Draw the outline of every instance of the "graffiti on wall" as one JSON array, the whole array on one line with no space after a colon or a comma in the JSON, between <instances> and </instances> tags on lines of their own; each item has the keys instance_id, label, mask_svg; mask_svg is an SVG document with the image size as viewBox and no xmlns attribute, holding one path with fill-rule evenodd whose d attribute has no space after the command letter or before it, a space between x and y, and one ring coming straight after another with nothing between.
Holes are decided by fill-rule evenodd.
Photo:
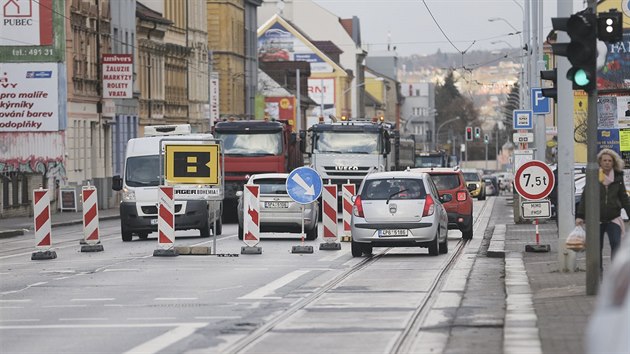
<instances>
[{"instance_id":1,"label":"graffiti on wall","mask_svg":"<svg viewBox=\"0 0 630 354\"><path fill-rule=\"evenodd\" d=\"M54 159L48 159L40 157L35 157L33 156L27 159L20 159L0 160L0 173L10 173L15 172L41 174L48 178L53 178L59 180L64 180L66 176L65 167L62 158Z\"/></svg>"},{"instance_id":2,"label":"graffiti on wall","mask_svg":"<svg viewBox=\"0 0 630 354\"><path fill-rule=\"evenodd\" d=\"M62 130L61 132L11 132L0 135L0 174L15 173L29 173L40 174L48 178L62 181L66 179L66 170L64 162L64 134Z\"/></svg>"}]
</instances>

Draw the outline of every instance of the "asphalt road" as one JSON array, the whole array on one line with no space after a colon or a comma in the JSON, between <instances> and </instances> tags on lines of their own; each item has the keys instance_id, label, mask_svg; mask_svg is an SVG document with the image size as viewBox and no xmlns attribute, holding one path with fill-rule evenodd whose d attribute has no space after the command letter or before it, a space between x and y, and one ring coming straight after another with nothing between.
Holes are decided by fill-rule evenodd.
<instances>
[{"instance_id":1,"label":"asphalt road","mask_svg":"<svg viewBox=\"0 0 630 354\"><path fill-rule=\"evenodd\" d=\"M71 353L114 353L303 352L348 352L379 353L388 352L416 309L429 295L429 290L449 259L449 255L429 256L426 249L415 248L375 249L375 254L384 253L368 265L340 278L366 259L351 257L349 243L343 243L340 251L318 251L321 238L304 242L315 249L314 254L291 254L292 246L301 244L299 239L267 239L263 233L263 255L153 257L158 242L154 232L147 240L121 241L119 220L101 221L100 228L104 252L80 253L81 224L53 229L53 246L58 259L35 261L30 259L34 246L34 234L0 240L0 335L2 353L56 352ZM475 229L475 237L444 283L445 287L433 300L423 319L423 326L438 326L453 314L443 309L456 307L461 300L460 289L466 285L467 262L478 247L489 217L484 215ZM237 224L226 224L217 240L217 254L239 254L243 243L236 238ZM199 238L197 230L176 232L176 246L212 246L213 238ZM448 329L424 333L412 343L412 347L432 342L438 353L448 339ZM462 238L459 231L449 230L449 254ZM242 339L267 327L252 344L238 346ZM484 202L475 202L475 213L483 211Z\"/></svg>"}]
</instances>

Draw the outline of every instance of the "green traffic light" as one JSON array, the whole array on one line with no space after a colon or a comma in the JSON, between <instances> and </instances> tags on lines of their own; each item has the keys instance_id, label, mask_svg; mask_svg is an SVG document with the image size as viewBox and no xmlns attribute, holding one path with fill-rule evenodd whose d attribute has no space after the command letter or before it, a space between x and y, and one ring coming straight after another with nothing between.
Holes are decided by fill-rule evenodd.
<instances>
[{"instance_id":1,"label":"green traffic light","mask_svg":"<svg viewBox=\"0 0 630 354\"><path fill-rule=\"evenodd\" d=\"M573 79L576 85L583 86L587 86L590 82L590 81L584 69L580 69L575 72Z\"/></svg>"}]
</instances>

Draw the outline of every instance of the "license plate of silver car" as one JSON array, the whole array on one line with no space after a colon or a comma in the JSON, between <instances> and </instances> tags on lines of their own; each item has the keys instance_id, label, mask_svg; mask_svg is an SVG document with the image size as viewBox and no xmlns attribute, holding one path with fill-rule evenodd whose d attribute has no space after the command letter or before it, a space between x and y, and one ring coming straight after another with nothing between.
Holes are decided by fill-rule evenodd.
<instances>
[{"instance_id":1,"label":"license plate of silver car","mask_svg":"<svg viewBox=\"0 0 630 354\"><path fill-rule=\"evenodd\" d=\"M388 237L403 236L407 236L407 234L408 230L404 229L385 229L383 230L379 230L378 234L380 238L381 237Z\"/></svg>"},{"instance_id":2,"label":"license plate of silver car","mask_svg":"<svg viewBox=\"0 0 630 354\"><path fill-rule=\"evenodd\" d=\"M289 202L285 201L267 201L265 202L264 203L264 207L267 208L275 208L280 209L284 208L285 209L289 207Z\"/></svg>"},{"instance_id":3,"label":"license plate of silver car","mask_svg":"<svg viewBox=\"0 0 630 354\"><path fill-rule=\"evenodd\" d=\"M151 219L150 222L151 225L157 225L158 223L158 219Z\"/></svg>"}]
</instances>

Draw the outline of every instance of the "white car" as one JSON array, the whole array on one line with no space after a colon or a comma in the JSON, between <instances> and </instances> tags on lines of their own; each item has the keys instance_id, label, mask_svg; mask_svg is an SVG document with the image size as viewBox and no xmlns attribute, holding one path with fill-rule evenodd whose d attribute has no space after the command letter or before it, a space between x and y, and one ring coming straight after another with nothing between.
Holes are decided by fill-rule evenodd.
<instances>
[{"instance_id":1,"label":"white car","mask_svg":"<svg viewBox=\"0 0 630 354\"><path fill-rule=\"evenodd\" d=\"M630 231L622 238L622 242L609 269L605 271L603 281L597 299L595 310L589 321L586 336L586 353L630 353Z\"/></svg>"},{"instance_id":2,"label":"white car","mask_svg":"<svg viewBox=\"0 0 630 354\"><path fill-rule=\"evenodd\" d=\"M371 255L373 247L423 247L428 248L430 256L448 252L448 215L442 203L452 200L450 193L440 197L437 189L430 175L422 172L402 171L390 171L368 174L364 179L354 200L353 211L351 221L351 230L352 234L351 249L353 257L359 257L363 254Z\"/></svg>"}]
</instances>

